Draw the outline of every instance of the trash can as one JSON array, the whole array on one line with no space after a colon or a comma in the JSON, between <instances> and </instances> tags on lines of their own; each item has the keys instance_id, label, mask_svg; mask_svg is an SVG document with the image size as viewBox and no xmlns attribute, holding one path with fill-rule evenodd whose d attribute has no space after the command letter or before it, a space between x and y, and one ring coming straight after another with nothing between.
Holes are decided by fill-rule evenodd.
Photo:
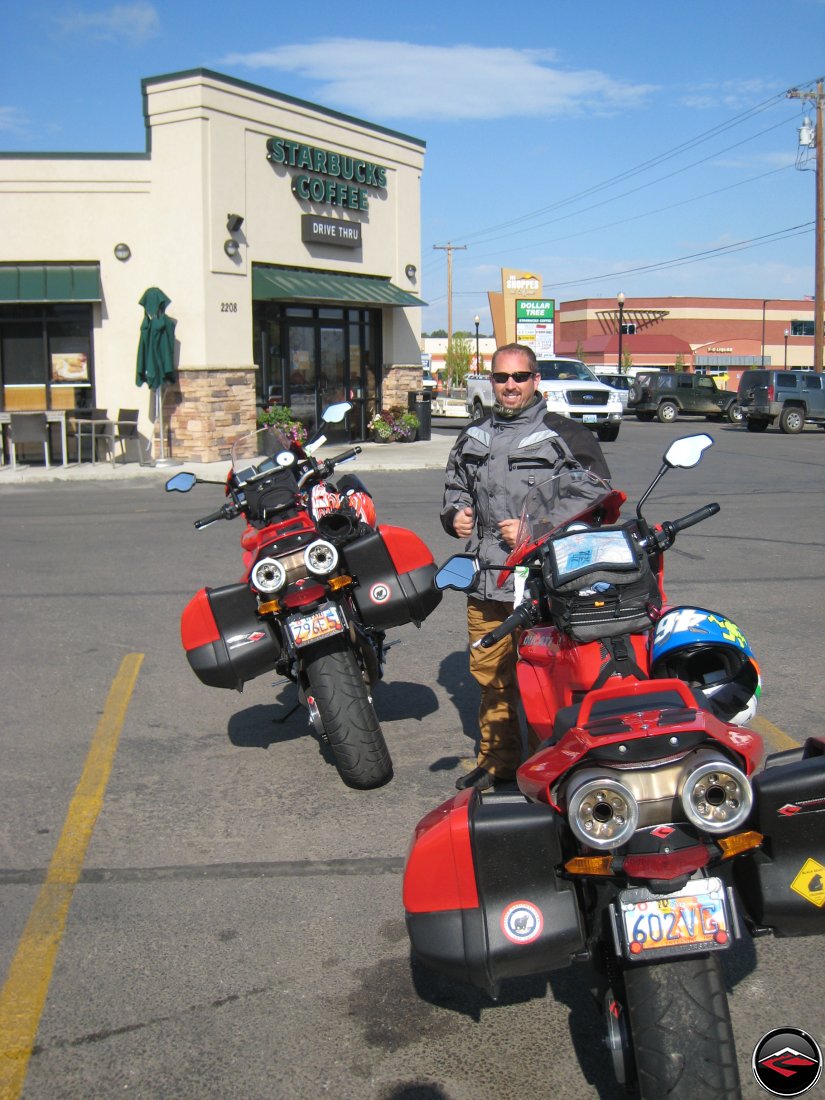
<instances>
[{"instance_id":1,"label":"trash can","mask_svg":"<svg viewBox=\"0 0 825 1100\"><path fill-rule=\"evenodd\" d=\"M408 391L408 410L416 414L419 420L419 426L416 438L420 441L429 441L431 437L431 403L426 398L425 393L418 391Z\"/></svg>"}]
</instances>

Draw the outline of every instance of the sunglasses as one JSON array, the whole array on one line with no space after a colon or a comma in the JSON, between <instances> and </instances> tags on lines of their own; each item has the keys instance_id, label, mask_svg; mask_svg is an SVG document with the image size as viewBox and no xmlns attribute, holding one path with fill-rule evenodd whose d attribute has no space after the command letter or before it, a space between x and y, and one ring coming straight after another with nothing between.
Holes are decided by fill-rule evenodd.
<instances>
[{"instance_id":1,"label":"sunglasses","mask_svg":"<svg viewBox=\"0 0 825 1100\"><path fill-rule=\"evenodd\" d=\"M493 381L498 384L504 384L511 379L515 382L521 384L533 377L534 371L525 370L511 373L499 372L492 372L491 376Z\"/></svg>"}]
</instances>

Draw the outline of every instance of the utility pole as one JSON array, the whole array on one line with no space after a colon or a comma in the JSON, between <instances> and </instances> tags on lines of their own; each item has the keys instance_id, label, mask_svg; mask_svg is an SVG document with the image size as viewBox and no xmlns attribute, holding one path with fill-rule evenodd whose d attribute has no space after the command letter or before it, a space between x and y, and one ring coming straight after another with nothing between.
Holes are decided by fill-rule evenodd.
<instances>
[{"instance_id":1,"label":"utility pole","mask_svg":"<svg viewBox=\"0 0 825 1100\"><path fill-rule=\"evenodd\" d=\"M466 250L467 246L454 246L449 242L444 246L433 245L433 248L437 250L445 250L447 253L447 267L448 279L447 294L448 316L448 343L447 347L449 352L451 348L453 330L452 329L452 255L454 250Z\"/></svg>"},{"instance_id":2,"label":"utility pole","mask_svg":"<svg viewBox=\"0 0 825 1100\"><path fill-rule=\"evenodd\" d=\"M823 169L823 102L825 95L822 78L817 83L816 91L804 92L794 89L787 92L788 97L813 102L816 110L816 120L814 136L815 150L815 188L816 192L815 215L815 265L814 370L819 372L823 371L823 341L825 334L825 175Z\"/></svg>"}]
</instances>

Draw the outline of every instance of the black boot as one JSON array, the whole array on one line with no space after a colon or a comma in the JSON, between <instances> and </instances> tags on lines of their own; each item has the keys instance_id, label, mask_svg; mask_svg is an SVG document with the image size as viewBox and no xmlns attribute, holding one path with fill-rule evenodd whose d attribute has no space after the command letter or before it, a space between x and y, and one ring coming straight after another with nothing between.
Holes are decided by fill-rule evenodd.
<instances>
[{"instance_id":1,"label":"black boot","mask_svg":"<svg viewBox=\"0 0 825 1100\"><path fill-rule=\"evenodd\" d=\"M457 790L462 790L473 787L481 791L487 790L493 787L495 780L495 776L482 767L478 766L468 773L456 780L455 786Z\"/></svg>"}]
</instances>

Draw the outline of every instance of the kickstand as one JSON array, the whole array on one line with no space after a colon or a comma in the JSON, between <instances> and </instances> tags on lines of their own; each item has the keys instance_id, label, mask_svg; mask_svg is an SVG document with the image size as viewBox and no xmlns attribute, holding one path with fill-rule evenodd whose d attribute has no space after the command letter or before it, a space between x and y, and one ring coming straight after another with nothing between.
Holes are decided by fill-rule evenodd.
<instances>
[{"instance_id":1,"label":"kickstand","mask_svg":"<svg viewBox=\"0 0 825 1100\"><path fill-rule=\"evenodd\" d=\"M298 701L288 710L283 714L272 719L275 724L283 724L297 711L301 709L302 704Z\"/></svg>"}]
</instances>

